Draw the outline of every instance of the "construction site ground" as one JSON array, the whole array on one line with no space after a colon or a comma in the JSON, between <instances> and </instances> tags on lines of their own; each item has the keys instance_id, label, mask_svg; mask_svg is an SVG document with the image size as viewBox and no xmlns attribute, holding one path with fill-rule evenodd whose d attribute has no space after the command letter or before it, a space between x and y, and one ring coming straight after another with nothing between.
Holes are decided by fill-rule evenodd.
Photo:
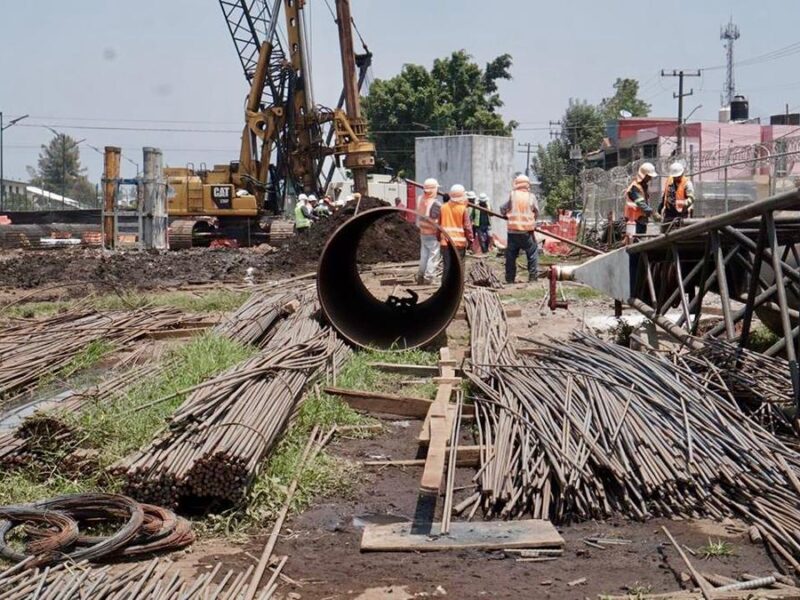
<instances>
[{"instance_id":1,"label":"construction site ground","mask_svg":"<svg viewBox=\"0 0 800 600\"><path fill-rule=\"evenodd\" d=\"M480 598L595 598L603 594L639 594L679 590L685 567L674 554L661 550L666 541L659 527L665 524L681 543L697 553L693 560L704 571L733 576L749 573L763 575L775 570L761 546L750 544L742 524L683 520L636 522L620 519L567 524L558 528L566 542L564 555L548 562L521 562L502 552L459 551L436 553L363 553L358 549L363 524L412 519L417 505L421 467L365 467L363 461L411 459L417 456L420 421L386 417L379 419L383 429L368 438L336 437L327 452L353 464L355 475L345 493L317 497L309 508L291 516L284 527L275 552L289 557L283 572L298 584L282 586L278 597L297 599L401 599L421 597ZM154 255L122 254L107 258L101 253L83 251L77 258L66 253L8 253L0 258L0 306L14 305L17 316L24 316L25 305L80 301L90 289L96 293L133 296L176 291L201 296L212 289L247 294L247 267L255 267L255 283L297 275L314 270L313 260L281 270L281 262L254 250L222 250ZM613 301L577 284L560 284L570 307L552 313L546 305L547 281L533 283L515 284L499 291L507 307L521 309L510 316L511 329L519 337L535 339L566 338L573 329L590 327L613 314ZM226 568L245 568L256 563L272 524L264 523L262 528L242 537L204 536L189 549L172 555L181 571L200 573L220 563ZM447 330L447 344L457 356L469 347L469 335L466 320L456 318ZM731 543L731 556L703 558L701 547L717 539ZM597 535L627 539L632 543L596 548L584 542L586 537ZM456 486L469 487L475 469L458 468ZM387 293L377 274L365 274L366 284L377 293ZM487 261L502 280L502 261L494 256ZM466 443L472 443L470 430L462 432Z\"/></svg>"}]
</instances>

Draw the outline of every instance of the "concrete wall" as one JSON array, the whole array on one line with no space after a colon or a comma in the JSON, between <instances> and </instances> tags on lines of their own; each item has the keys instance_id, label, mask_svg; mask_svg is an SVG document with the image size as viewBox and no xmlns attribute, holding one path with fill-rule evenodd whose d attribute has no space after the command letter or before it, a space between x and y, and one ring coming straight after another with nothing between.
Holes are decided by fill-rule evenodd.
<instances>
[{"instance_id":1,"label":"concrete wall","mask_svg":"<svg viewBox=\"0 0 800 600\"><path fill-rule=\"evenodd\" d=\"M421 181L429 177L435 177L439 182L443 191L447 191L453 184L463 184L467 190L474 190L476 194L485 193L489 195L492 210L496 210L507 198L511 188L514 171L514 138L508 137L473 135L459 135L455 136L427 137L415 138L415 167L417 180ZM503 219L492 218L493 232L505 239L507 225Z\"/></svg>"}]
</instances>

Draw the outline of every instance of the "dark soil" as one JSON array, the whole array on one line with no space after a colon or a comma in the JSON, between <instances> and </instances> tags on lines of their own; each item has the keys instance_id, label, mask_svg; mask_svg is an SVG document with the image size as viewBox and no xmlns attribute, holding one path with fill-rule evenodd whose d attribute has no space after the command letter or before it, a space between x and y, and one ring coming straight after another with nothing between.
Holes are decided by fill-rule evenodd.
<instances>
[{"instance_id":1,"label":"dark soil","mask_svg":"<svg viewBox=\"0 0 800 600\"><path fill-rule=\"evenodd\" d=\"M17 251L6 257L0 257L0 287L31 288L56 284L86 284L102 287L149 289L168 287L184 284L219 282L242 282L248 267L254 267L259 276L289 277L314 269L314 264L283 264L278 254L264 254L248 249L196 249L156 253L131 251L106 254L98 249L60 249L45 251Z\"/></svg>"},{"instance_id":2,"label":"dark soil","mask_svg":"<svg viewBox=\"0 0 800 600\"><path fill-rule=\"evenodd\" d=\"M699 570L732 576L748 573L764 575L776 570L761 547L751 544L742 533L731 533L720 524L706 521L675 521L659 519L641 523L622 519L574 524L559 529L566 542L563 556L551 562L519 562L501 552L461 551L435 553L360 553L361 530L354 517L385 516L409 520L415 512L421 467L366 469L361 483L351 497L329 498L286 523L274 554L290 556L283 572L305 585L294 588L282 583L283 594L293 591L303 600L333 600L356 599L368 588L395 588L378 598L408 597L402 594L436 597L438 585L446 591L447 597L461 600L484 599L550 598L563 600L595 598L600 594L621 594L637 588L655 593L681 590L680 573L688 571L659 528L665 524L680 543L696 550L711 540L723 539L733 545L735 556L704 560L701 555L690 558ZM358 462L387 456L393 459L414 458L420 421L411 421L409 428L388 424L388 432L375 440L343 440L332 445L331 452ZM254 562L247 556L259 556L267 536L253 539L239 555L207 556L202 561L210 565L219 560L244 568ZM633 541L628 545L607 546L603 551L589 546L582 540L593 535L624 538ZM475 470L460 468L456 486L468 484ZM567 585L585 577L586 583ZM461 491L457 501L470 491Z\"/></svg>"},{"instance_id":3,"label":"dark soil","mask_svg":"<svg viewBox=\"0 0 800 600\"><path fill-rule=\"evenodd\" d=\"M380 220L366 232L360 244L358 258L359 262L365 264L373 264L381 262L403 262L416 259L419 255L419 240L417 228L398 213ZM290 248L294 259L300 261L317 261L327 241L336 230L354 215L355 206L348 206L327 219L320 219L306 232L297 236L285 247ZM373 208L389 206L377 198L366 197L361 200L359 211L362 212Z\"/></svg>"}]
</instances>

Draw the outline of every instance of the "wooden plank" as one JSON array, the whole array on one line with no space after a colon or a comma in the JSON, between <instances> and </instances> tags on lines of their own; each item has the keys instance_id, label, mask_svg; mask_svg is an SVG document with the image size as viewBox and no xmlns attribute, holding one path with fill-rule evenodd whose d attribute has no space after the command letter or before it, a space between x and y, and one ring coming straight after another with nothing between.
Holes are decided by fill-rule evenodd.
<instances>
[{"instance_id":1,"label":"wooden plank","mask_svg":"<svg viewBox=\"0 0 800 600\"><path fill-rule=\"evenodd\" d=\"M195 327L191 328L168 329L164 330L156 330L148 332L147 336L151 339L157 340L170 339L177 339L191 337L203 333L207 330L207 327Z\"/></svg>"},{"instance_id":2,"label":"wooden plank","mask_svg":"<svg viewBox=\"0 0 800 600\"><path fill-rule=\"evenodd\" d=\"M464 445L458 447L456 463L458 467L476 467L480 466L480 453L483 446L475 445ZM426 459L399 459L397 460L388 460L366 461L360 463L365 466L379 467L384 466L424 466ZM452 449L448 447L446 453L447 458L446 463L450 458Z\"/></svg>"},{"instance_id":3,"label":"wooden plank","mask_svg":"<svg viewBox=\"0 0 800 600\"><path fill-rule=\"evenodd\" d=\"M450 430L448 426L452 420L448 416L448 406L452 392L452 384L441 384L438 389L436 398L431 406L429 420L430 436L426 461L421 480L421 489L425 492L439 493L443 479L446 451Z\"/></svg>"},{"instance_id":4,"label":"wooden plank","mask_svg":"<svg viewBox=\"0 0 800 600\"><path fill-rule=\"evenodd\" d=\"M426 398L403 396L368 391L354 390L327 386L322 389L325 393L339 397L346 402L353 408L366 411L412 417L421 419L426 417L433 402Z\"/></svg>"},{"instance_id":5,"label":"wooden plank","mask_svg":"<svg viewBox=\"0 0 800 600\"><path fill-rule=\"evenodd\" d=\"M410 375L426 377L432 377L438 375L439 371L438 367L434 365L395 364L391 363L376 362L372 362L367 365L387 373L398 373L406 375Z\"/></svg>"},{"instance_id":6,"label":"wooden plank","mask_svg":"<svg viewBox=\"0 0 800 600\"><path fill-rule=\"evenodd\" d=\"M451 523L449 535L439 537L411 533L412 523L398 523L383 525L367 525L364 530L361 542L361 551L435 551L469 549L499 550L517 548L563 547L564 541L550 521L541 520L516 520L514 521L457 522ZM433 523L433 531L440 531L440 523Z\"/></svg>"},{"instance_id":7,"label":"wooden plank","mask_svg":"<svg viewBox=\"0 0 800 600\"><path fill-rule=\"evenodd\" d=\"M456 386L461 385L462 379L456 376L440 376L432 378L433 382L438 385L443 384L448 384Z\"/></svg>"}]
</instances>

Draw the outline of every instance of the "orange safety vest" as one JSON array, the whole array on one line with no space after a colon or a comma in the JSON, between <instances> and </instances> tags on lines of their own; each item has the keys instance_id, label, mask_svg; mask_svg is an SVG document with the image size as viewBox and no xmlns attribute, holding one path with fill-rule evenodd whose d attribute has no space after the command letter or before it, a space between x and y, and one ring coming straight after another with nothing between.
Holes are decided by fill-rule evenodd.
<instances>
[{"instance_id":1,"label":"orange safety vest","mask_svg":"<svg viewBox=\"0 0 800 600\"><path fill-rule=\"evenodd\" d=\"M417 213L418 217L417 224L421 235L437 235L438 231L436 224L430 217L432 208L437 201L436 197L426 199L423 195L418 200Z\"/></svg>"},{"instance_id":2,"label":"orange safety vest","mask_svg":"<svg viewBox=\"0 0 800 600\"><path fill-rule=\"evenodd\" d=\"M645 201L647 200L647 196L640 182L636 181L633 181L626 190L625 195L624 217L628 223L636 222L641 218L645 216L644 210L637 206L634 202L629 199L629 192L634 188L638 189Z\"/></svg>"},{"instance_id":3,"label":"orange safety vest","mask_svg":"<svg viewBox=\"0 0 800 600\"><path fill-rule=\"evenodd\" d=\"M507 227L509 231L518 232L531 232L535 230L536 218L531 206L531 193L523 190L513 190L510 196L510 210L507 216L508 220Z\"/></svg>"},{"instance_id":4,"label":"orange safety vest","mask_svg":"<svg viewBox=\"0 0 800 600\"><path fill-rule=\"evenodd\" d=\"M681 177L681 181L677 184L675 195L675 203L674 208L679 213L683 213L686 206L687 194L687 181L686 177ZM675 178L669 177L666 182L664 190L664 198L667 199L667 193Z\"/></svg>"},{"instance_id":5,"label":"orange safety vest","mask_svg":"<svg viewBox=\"0 0 800 600\"><path fill-rule=\"evenodd\" d=\"M441 208L440 224L442 228L449 236L456 248L466 248L467 244L467 239L464 230L464 218L467 208L466 202L461 202L452 200L443 204ZM440 246L445 246L449 243L443 235L440 241Z\"/></svg>"}]
</instances>

